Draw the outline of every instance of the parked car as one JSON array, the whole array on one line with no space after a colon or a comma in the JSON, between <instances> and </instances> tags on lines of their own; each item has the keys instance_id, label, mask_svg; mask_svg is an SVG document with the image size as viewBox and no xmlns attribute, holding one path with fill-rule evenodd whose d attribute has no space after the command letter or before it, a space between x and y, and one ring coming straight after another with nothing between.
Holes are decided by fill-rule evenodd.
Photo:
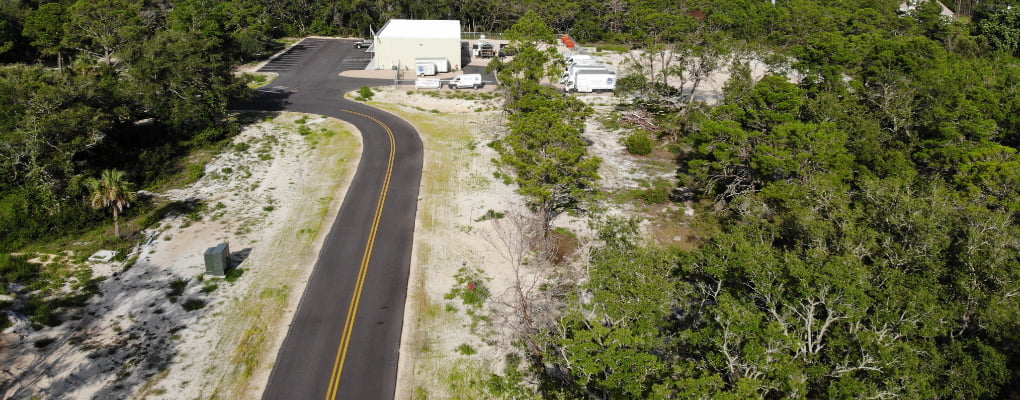
<instances>
[{"instance_id":1,"label":"parked car","mask_svg":"<svg viewBox=\"0 0 1020 400\"><path fill-rule=\"evenodd\" d=\"M367 48L371 46L373 44L373 40L369 39L362 39L358 41L356 41L353 45L354 47L359 49L363 48Z\"/></svg>"}]
</instances>

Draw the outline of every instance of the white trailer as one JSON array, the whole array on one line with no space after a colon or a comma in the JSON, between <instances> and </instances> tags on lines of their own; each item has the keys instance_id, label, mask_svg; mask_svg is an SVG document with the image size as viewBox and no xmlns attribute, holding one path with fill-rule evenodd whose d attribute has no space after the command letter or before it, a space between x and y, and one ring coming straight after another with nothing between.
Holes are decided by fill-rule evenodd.
<instances>
[{"instance_id":1,"label":"white trailer","mask_svg":"<svg viewBox=\"0 0 1020 400\"><path fill-rule=\"evenodd\" d=\"M606 65L598 64L590 65L574 64L567 67L567 68L561 75L559 83L564 84L572 79L571 77L579 71L584 70L608 70L608 67Z\"/></svg>"},{"instance_id":2,"label":"white trailer","mask_svg":"<svg viewBox=\"0 0 1020 400\"><path fill-rule=\"evenodd\" d=\"M601 91L611 91L615 90L616 76L616 72L603 69L604 70L578 70L564 86L564 91L571 92L578 92L587 93Z\"/></svg>"},{"instance_id":3,"label":"white trailer","mask_svg":"<svg viewBox=\"0 0 1020 400\"><path fill-rule=\"evenodd\" d=\"M430 62L435 64L437 73L445 73L450 71L450 62L445 58L415 58L416 65L422 63L428 63Z\"/></svg>"},{"instance_id":4,"label":"white trailer","mask_svg":"<svg viewBox=\"0 0 1020 400\"><path fill-rule=\"evenodd\" d=\"M430 78L420 78L415 80L415 89L438 89L441 87L442 83L440 79Z\"/></svg>"},{"instance_id":5,"label":"white trailer","mask_svg":"<svg viewBox=\"0 0 1020 400\"><path fill-rule=\"evenodd\" d=\"M436 67L435 63L431 62L416 62L415 66L416 76L429 76L436 75Z\"/></svg>"},{"instance_id":6,"label":"white trailer","mask_svg":"<svg viewBox=\"0 0 1020 400\"><path fill-rule=\"evenodd\" d=\"M586 63L589 65L596 64L597 60L593 56L584 54L576 54L570 56L566 58L566 63L568 66L581 63Z\"/></svg>"}]
</instances>

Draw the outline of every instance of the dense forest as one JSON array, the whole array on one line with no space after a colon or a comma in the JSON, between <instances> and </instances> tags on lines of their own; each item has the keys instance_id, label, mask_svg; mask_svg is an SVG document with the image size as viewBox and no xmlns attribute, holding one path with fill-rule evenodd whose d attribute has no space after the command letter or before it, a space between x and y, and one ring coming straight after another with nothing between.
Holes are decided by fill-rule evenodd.
<instances>
[{"instance_id":1,"label":"dense forest","mask_svg":"<svg viewBox=\"0 0 1020 400\"><path fill-rule=\"evenodd\" d=\"M623 127L653 135L676 155L680 185L671 194L674 201L694 201L711 211L705 225L712 231L694 252L662 247L641 238L634 220L602 220L599 246L592 250L583 283L562 301L519 298L516 302L522 321L521 352L539 383L535 392L493 377L492 392L509 397L626 399L641 398L873 398L977 399L1017 397L1020 308L1020 158L1020 70L1017 10L989 4L976 4L972 18L950 19L933 2L899 14L895 2L846 3L792 2L738 6L733 2L710 2L641 15L625 13L634 29L615 31L612 17L595 24L591 38L617 41L647 50L621 79L617 94L630 100L622 109L646 118L622 119ZM591 113L571 98L549 94L533 81L560 67L555 54L543 54L533 44L546 39L556 19L530 13L511 30L518 57L495 66L507 87L508 135L497 142L498 164L546 221L548 212L585 211L597 160L585 154L576 121ZM711 106L695 99L692 91L706 75L726 67L732 73L719 102ZM771 67L766 77L752 80L750 63L763 60ZM582 38L588 32L581 22L564 28ZM511 367L506 377L521 378Z\"/></svg>"},{"instance_id":2,"label":"dense forest","mask_svg":"<svg viewBox=\"0 0 1020 400\"><path fill-rule=\"evenodd\" d=\"M586 156L576 130L592 110L535 82L558 66L555 58L531 45L560 31L582 42L646 50L647 58L672 61L633 68L618 84L624 107L649 117L643 124L625 127L656 137L656 144L675 153L679 182L670 197L703 205L709 232L697 250L662 248L639 239L633 221L605 221L584 283L560 304L547 323L530 325L521 353L538 385L499 384L493 396L565 398L887 398L972 399L1017 398L1020 388L1020 155L1020 8L1005 0L960 0L946 5L960 13L949 19L931 2L901 14L898 0L693 0L347 2L214 0L83 0L50 2L5 1L0 12L0 134L0 249L6 251L109 223L103 211L90 207L88 181L105 169L120 169L141 188L157 189L181 171L180 157L230 138L238 126L228 113L230 103L251 94L233 67L280 49L278 38L311 34L363 36L392 18L458 18L466 31L506 32L518 45L516 59L495 66L506 85L510 135L494 144L503 154L498 163L547 220L591 200L598 160ZM709 72L728 67L732 75L717 105L695 100L691 91ZM546 163L534 160L542 145L565 149ZM771 73L753 80L751 62L766 61ZM532 164L549 168L536 175ZM503 379L521 378L512 369Z\"/></svg>"}]
</instances>

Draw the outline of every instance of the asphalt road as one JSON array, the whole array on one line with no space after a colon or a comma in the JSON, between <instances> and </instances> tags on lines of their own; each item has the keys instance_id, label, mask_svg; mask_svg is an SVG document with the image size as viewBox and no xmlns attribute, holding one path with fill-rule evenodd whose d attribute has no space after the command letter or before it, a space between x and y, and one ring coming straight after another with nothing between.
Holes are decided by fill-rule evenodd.
<instances>
[{"instance_id":1,"label":"asphalt road","mask_svg":"<svg viewBox=\"0 0 1020 400\"><path fill-rule=\"evenodd\" d=\"M401 332L422 162L422 145L416 130L408 123L388 113L343 99L343 94L358 87L391 83L338 77L342 70L364 68L370 55L352 47L352 40L306 39L261 69L276 72L281 75L253 101L238 108L303 112L339 118L352 123L363 135L363 153L355 176L322 248L263 395L263 399L392 399L394 395Z\"/></svg>"}]
</instances>

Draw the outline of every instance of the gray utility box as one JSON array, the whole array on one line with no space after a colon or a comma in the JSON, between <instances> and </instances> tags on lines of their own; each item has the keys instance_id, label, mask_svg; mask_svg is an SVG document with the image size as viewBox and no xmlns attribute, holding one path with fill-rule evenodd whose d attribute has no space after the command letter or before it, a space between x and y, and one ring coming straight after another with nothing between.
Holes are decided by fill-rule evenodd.
<instances>
[{"instance_id":1,"label":"gray utility box","mask_svg":"<svg viewBox=\"0 0 1020 400\"><path fill-rule=\"evenodd\" d=\"M230 269L231 265L230 258L230 252L228 244L224 242L215 247L211 247L206 250L204 254L206 273L217 276L224 276L226 271Z\"/></svg>"}]
</instances>

